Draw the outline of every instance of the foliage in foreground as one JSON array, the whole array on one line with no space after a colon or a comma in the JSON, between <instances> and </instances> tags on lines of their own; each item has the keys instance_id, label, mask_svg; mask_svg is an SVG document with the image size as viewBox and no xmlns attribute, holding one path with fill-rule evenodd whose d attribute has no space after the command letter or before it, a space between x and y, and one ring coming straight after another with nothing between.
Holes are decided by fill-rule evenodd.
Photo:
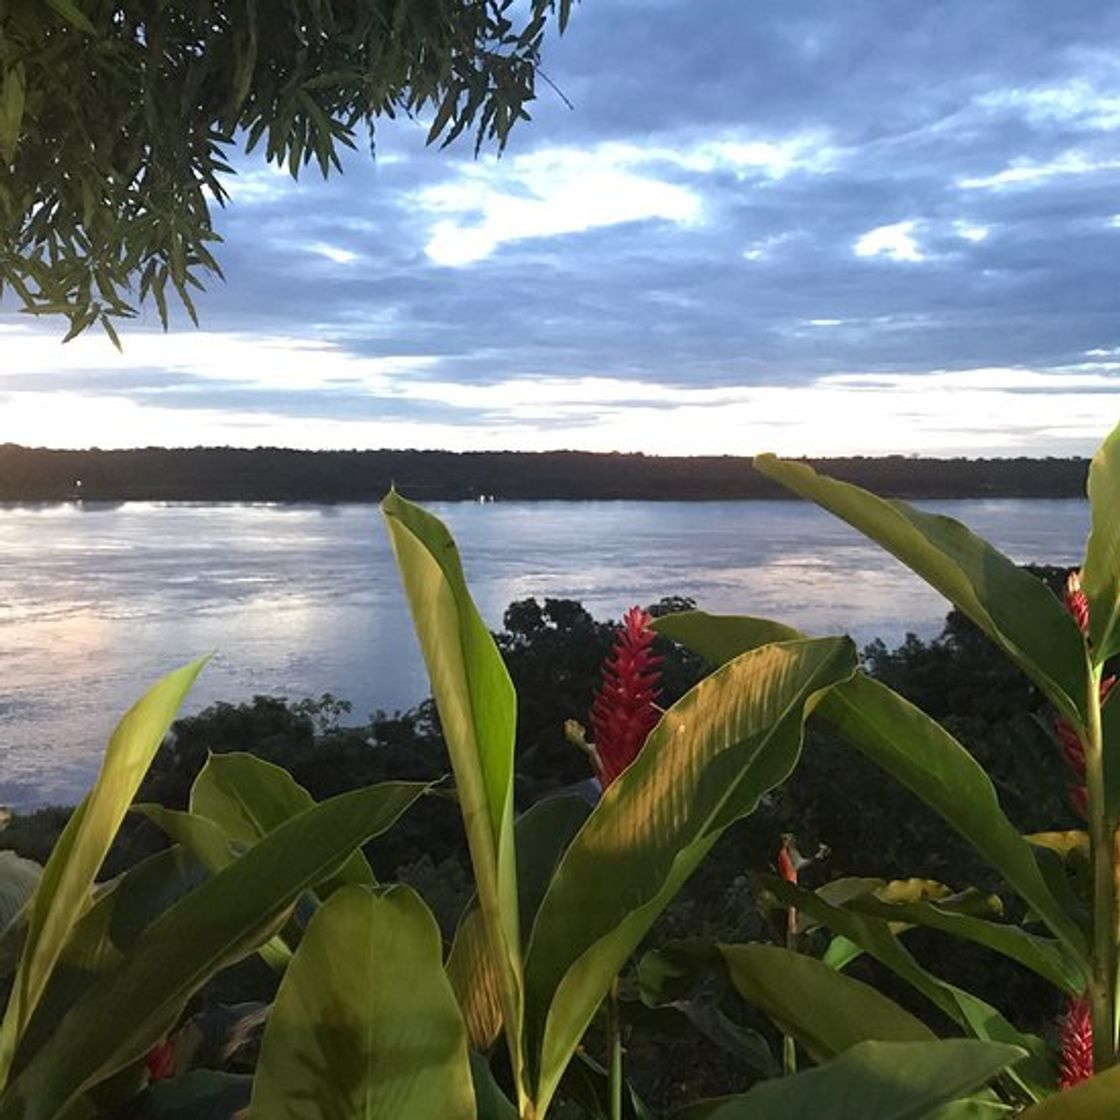
<instances>
[{"instance_id":1,"label":"foliage in foreground","mask_svg":"<svg viewBox=\"0 0 1120 1120\"><path fill-rule=\"evenodd\" d=\"M430 115L429 140L452 141L466 131L502 149L515 122L528 117L546 24L558 8L561 29L569 16L571 0L535 0L514 16L507 0L362 0L344 5L300 0L279 4L187 2L153 4L130 0L8 0L0 8L0 291L9 289L28 312L67 316L72 337L96 321L116 340L112 319L135 316L137 304L150 296L166 326L169 286L194 319L190 288L201 288L204 275L220 276L209 203L228 198L221 179L233 149L263 147L266 158L296 175L311 162L325 175L340 167L338 148L355 148L359 130L381 116Z\"/></svg>"},{"instance_id":2,"label":"foliage in foreground","mask_svg":"<svg viewBox=\"0 0 1120 1120\"><path fill-rule=\"evenodd\" d=\"M1039 1120L1098 1116L1117 1104L1115 838L1120 802L1113 762L1116 710L1104 665L1120 648L1120 428L1095 458L1089 484L1093 523L1080 585L1070 584L1064 605L1039 581L958 524L817 476L809 467L763 458L760 468L855 524L945 593L1052 704L1083 828L1025 836L1005 813L990 779L948 729L861 669L848 639L809 639L776 622L682 612L655 624L717 667L667 708L628 767L599 768L607 785L597 803L557 795L515 814L516 697L503 658L470 599L454 543L440 522L393 494L382 505L433 686L476 886L444 962L437 923L414 890L379 884L359 848L429 790L424 783L383 783L316 802L285 770L241 752L209 757L182 807L138 805L176 844L97 888L94 879L197 663L165 679L121 721L95 788L70 819L18 921L8 923L16 972L0 1032L0 1119L113 1115L123 1104L146 1116L204 1107L221 1116L248 1105L258 1117L306 1103L314 1115L418 1117L433 1114L542 1120L562 1094L593 1117L652 1116L625 1079L620 973L723 833L756 810L794 771L811 714L942 817L1018 902L925 879L838 878L812 891L799 883L804 862L788 837L767 888L786 921L784 945L696 940L664 945L640 960L635 981L648 1012L678 1011L702 1031L735 1031L695 1000L697 985L723 978L785 1036L780 1070L754 1049L762 1080L746 1093L687 1105L673 1117L742 1120L809 1114L829 1120L1022 1115ZM152 1084L183 1033L169 1037L194 991L221 967L255 952L282 976L253 1076L196 1070ZM976 943L1032 972L1071 1001L1060 1055L985 1000L924 967L910 947L919 926ZM851 974L862 958L874 959L937 1013L932 1020ZM18 910L35 872L8 860L9 910ZM627 626L648 670L644 621L631 614ZM830 932L821 957L805 953L807 934ZM618 671L648 698L646 669ZM591 1037L601 1038L605 1067L587 1057ZM610 723L600 708L591 721L601 737Z\"/></svg>"}]
</instances>

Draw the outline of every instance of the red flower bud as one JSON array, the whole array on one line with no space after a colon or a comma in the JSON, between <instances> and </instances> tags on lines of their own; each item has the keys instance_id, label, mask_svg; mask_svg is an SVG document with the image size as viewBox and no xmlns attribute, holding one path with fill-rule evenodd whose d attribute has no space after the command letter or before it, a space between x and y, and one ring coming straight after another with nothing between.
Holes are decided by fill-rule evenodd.
<instances>
[{"instance_id":1,"label":"red flower bud","mask_svg":"<svg viewBox=\"0 0 1120 1120\"><path fill-rule=\"evenodd\" d=\"M1089 631L1089 603L1081 585L1079 572L1075 570L1068 573L1066 585L1063 597L1066 608L1083 634L1087 635Z\"/></svg>"}]
</instances>

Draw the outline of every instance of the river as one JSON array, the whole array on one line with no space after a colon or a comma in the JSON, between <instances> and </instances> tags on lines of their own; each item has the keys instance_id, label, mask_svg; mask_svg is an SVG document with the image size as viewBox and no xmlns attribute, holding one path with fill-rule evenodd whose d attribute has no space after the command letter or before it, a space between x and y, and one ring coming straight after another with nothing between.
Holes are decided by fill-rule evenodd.
<instances>
[{"instance_id":1,"label":"river","mask_svg":"<svg viewBox=\"0 0 1120 1120\"><path fill-rule=\"evenodd\" d=\"M216 653L183 711L264 694L301 698L329 691L353 703L355 721L373 710L407 708L426 696L426 681L379 512L371 505L312 506L130 503L104 506L90 504L0 505L0 803L18 808L77 799L88 785L116 719L158 676L205 651ZM580 599L598 618L617 617L627 606L671 595L691 596L706 610L776 617L813 633L850 632L862 645L876 636L894 644L909 630L928 637L939 631L948 605L900 565L817 508L796 502L511 502L431 504L456 534L476 601L487 622L496 629L509 602L530 596ZM1020 562L1078 563L1089 517L1083 500L1000 500L929 501L924 508L963 520Z\"/></svg>"}]
</instances>

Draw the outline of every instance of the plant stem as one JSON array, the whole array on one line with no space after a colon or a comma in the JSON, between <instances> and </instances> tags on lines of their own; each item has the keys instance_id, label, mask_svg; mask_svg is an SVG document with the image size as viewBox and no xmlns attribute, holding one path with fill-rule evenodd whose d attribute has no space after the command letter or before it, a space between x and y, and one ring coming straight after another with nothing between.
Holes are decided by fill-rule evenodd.
<instances>
[{"instance_id":1,"label":"plant stem","mask_svg":"<svg viewBox=\"0 0 1120 1120\"><path fill-rule=\"evenodd\" d=\"M608 997L607 1008L607 1027L609 1058L609 1120L622 1120L623 1072L620 1013L618 990L618 981L617 976L612 983Z\"/></svg>"},{"instance_id":2,"label":"plant stem","mask_svg":"<svg viewBox=\"0 0 1120 1120\"><path fill-rule=\"evenodd\" d=\"M1100 704L1100 667L1089 673L1088 722L1084 742L1089 812L1090 848L1093 879L1093 915L1092 974L1089 990L1093 1031L1094 1071L1099 1074L1116 1063L1117 900L1114 861L1114 837L1116 822L1112 819L1105 802L1103 763L1103 741Z\"/></svg>"}]
</instances>

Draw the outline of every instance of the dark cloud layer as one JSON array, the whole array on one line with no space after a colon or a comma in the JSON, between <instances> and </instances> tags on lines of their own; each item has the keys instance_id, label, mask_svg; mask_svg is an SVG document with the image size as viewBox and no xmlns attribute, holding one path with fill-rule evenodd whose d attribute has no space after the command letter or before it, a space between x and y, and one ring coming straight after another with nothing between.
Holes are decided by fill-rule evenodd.
<instances>
[{"instance_id":1,"label":"dark cloud layer","mask_svg":"<svg viewBox=\"0 0 1120 1120\"><path fill-rule=\"evenodd\" d=\"M346 421L414 421L401 440L495 439L519 445L643 446L641 435L623 437L627 416L659 415L695 425L692 450L721 450L703 429L703 409L741 408L745 420L796 429L795 392L805 393L803 449L819 448L819 426L845 397L858 412L873 394L903 426L866 450L1085 451L1113 418L1093 413L1115 397L1120 226L1120 8L1106 2L1057 4L1044 0L915 4L704 0L584 0L563 40L551 43L544 69L574 108L543 83L532 123L519 130L503 160L424 148L424 122L390 122L378 128L378 159L350 158L344 176L322 184L313 173L298 183L244 158L220 223L227 280L199 301L214 355L205 369L174 357L129 370L75 365L45 375L52 359L10 326L0 338L0 390L10 393L83 388L149 408L227 412L231 431L239 414L339 423L308 444L396 438ZM272 384L268 354L244 348L221 369L221 337L315 342L332 350L345 369L296 375ZM976 425L930 410L936 371L975 371L976 407L1000 411L1012 397L1041 399ZM672 444L649 432L648 450L679 450L689 444L678 431Z\"/></svg>"}]
</instances>

